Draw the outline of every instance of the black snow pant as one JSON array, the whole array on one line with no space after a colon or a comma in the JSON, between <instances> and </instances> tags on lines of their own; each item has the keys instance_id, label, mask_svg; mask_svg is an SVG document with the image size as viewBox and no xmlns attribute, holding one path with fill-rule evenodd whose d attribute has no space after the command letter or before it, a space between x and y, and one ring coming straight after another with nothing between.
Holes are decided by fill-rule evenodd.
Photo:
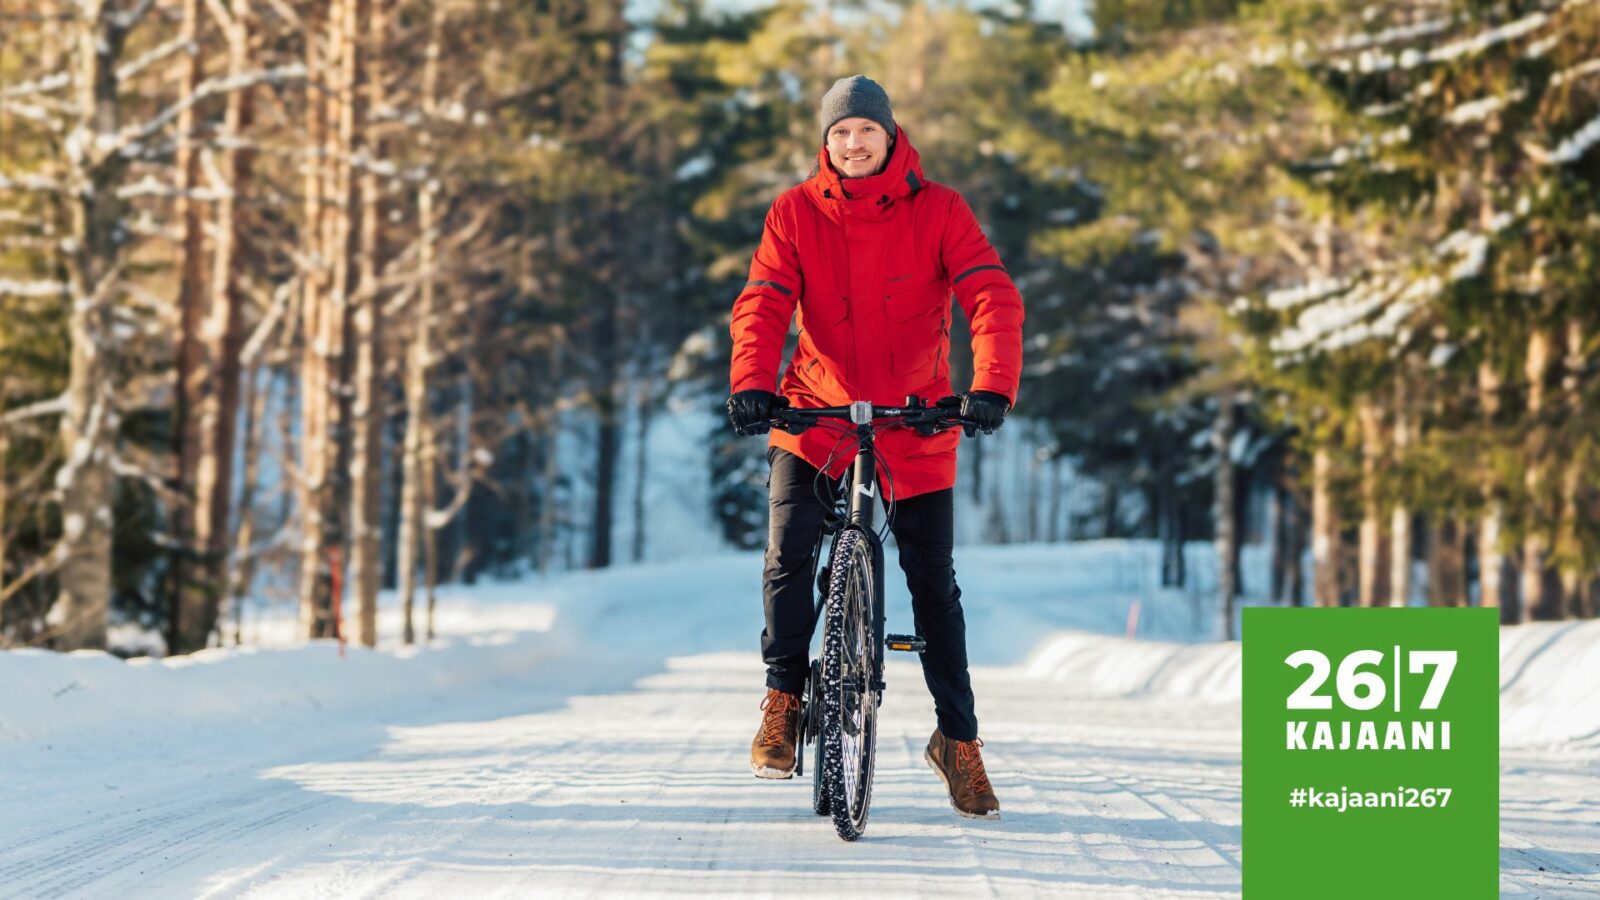
<instances>
[{"instance_id":1,"label":"black snow pant","mask_svg":"<svg viewBox=\"0 0 1600 900\"><path fill-rule=\"evenodd\" d=\"M938 726L948 740L976 740L977 724L967 662L964 618L953 566L953 490L945 489L897 501L892 530L912 599L915 624L927 647L921 657L925 681L934 699ZM818 470L798 456L778 448L769 448L769 535L765 558L763 591L766 623L761 642L768 687L792 693L802 692L807 677L814 610L813 556L823 525L825 509L818 499L813 485ZM824 478L825 491L831 491L833 484Z\"/></svg>"}]
</instances>

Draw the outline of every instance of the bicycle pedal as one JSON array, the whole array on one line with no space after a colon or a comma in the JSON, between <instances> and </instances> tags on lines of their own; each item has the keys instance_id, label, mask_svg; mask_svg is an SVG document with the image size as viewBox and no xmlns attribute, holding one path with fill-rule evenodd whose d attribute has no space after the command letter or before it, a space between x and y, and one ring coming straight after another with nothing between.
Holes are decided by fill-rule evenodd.
<instances>
[{"instance_id":1,"label":"bicycle pedal","mask_svg":"<svg viewBox=\"0 0 1600 900\"><path fill-rule=\"evenodd\" d=\"M926 647L925 641L921 636L913 635L902 635L890 634L885 636L885 643L888 650L921 653L925 651Z\"/></svg>"}]
</instances>

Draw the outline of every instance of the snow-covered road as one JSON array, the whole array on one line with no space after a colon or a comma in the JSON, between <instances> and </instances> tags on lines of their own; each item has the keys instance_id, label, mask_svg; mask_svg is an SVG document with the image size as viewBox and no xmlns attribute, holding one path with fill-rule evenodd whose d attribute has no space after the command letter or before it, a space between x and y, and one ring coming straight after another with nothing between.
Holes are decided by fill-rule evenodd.
<instances>
[{"instance_id":1,"label":"snow-covered road","mask_svg":"<svg viewBox=\"0 0 1600 900\"><path fill-rule=\"evenodd\" d=\"M51 700L0 708L0 896L494 896L698 893L867 892L883 895L1236 896L1240 888L1239 711L1226 686L1237 664L1234 649L1068 636L1039 646L1053 625L1093 625L1126 607L1114 599L1055 609L1030 596L1023 555L1006 559L1017 583L1003 593L968 590L985 755L1005 812L999 823L957 819L921 758L933 711L913 661L892 664L868 839L845 845L809 808L809 781L759 782L745 767L761 689L749 592L751 556L503 589L562 610L550 632L471 634L466 624L452 646L405 658L353 652L341 662L327 646L284 651L250 676L335 683L260 697L229 713L74 728L98 692L125 709L139 704L69 667L85 660L25 657L7 673ZM1502 891L1508 897L1600 894L1600 758L1593 741L1567 742L1503 754ZM253 658L228 655L194 678L216 685ZM444 669L452 677L408 681L406 672ZM1030 634L1025 647L987 631L1004 626L1005 635ZM200 686L163 686L171 702ZM49 687L70 675L72 686L58 696ZM369 702L339 702L353 691Z\"/></svg>"}]
</instances>

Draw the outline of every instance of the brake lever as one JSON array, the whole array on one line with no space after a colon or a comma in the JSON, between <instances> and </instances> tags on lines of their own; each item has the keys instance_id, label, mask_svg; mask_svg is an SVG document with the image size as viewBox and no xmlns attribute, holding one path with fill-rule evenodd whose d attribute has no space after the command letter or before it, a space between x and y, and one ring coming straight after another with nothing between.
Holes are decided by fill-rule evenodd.
<instances>
[{"instance_id":1,"label":"brake lever","mask_svg":"<svg viewBox=\"0 0 1600 900\"><path fill-rule=\"evenodd\" d=\"M808 429L814 423L778 415L774 415L768 422L768 428L779 430L791 434L797 435Z\"/></svg>"}]
</instances>

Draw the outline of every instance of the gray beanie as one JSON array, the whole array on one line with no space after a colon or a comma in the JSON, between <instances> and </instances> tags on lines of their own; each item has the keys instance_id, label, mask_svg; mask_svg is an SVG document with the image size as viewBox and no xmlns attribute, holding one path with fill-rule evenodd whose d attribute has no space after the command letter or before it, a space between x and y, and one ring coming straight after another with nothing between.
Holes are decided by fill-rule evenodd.
<instances>
[{"instance_id":1,"label":"gray beanie","mask_svg":"<svg viewBox=\"0 0 1600 900\"><path fill-rule=\"evenodd\" d=\"M819 116L823 141L827 142L827 133L834 124L845 118L861 117L873 120L883 126L891 139L896 138L896 128L888 95L878 83L863 75L855 75L838 79L821 100Z\"/></svg>"}]
</instances>

